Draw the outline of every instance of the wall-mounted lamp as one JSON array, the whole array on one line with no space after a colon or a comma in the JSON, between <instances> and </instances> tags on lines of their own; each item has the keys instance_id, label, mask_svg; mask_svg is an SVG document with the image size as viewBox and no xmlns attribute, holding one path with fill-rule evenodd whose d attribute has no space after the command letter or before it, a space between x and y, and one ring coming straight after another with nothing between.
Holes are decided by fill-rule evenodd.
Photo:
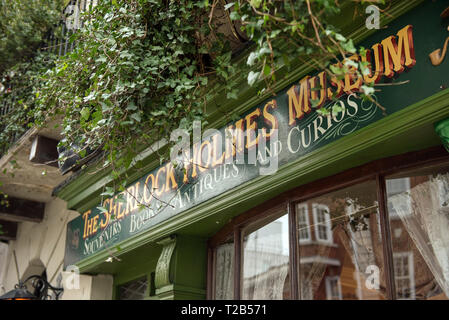
<instances>
[{"instance_id":1,"label":"wall-mounted lamp","mask_svg":"<svg viewBox=\"0 0 449 320\"><path fill-rule=\"evenodd\" d=\"M15 285L15 289L8 292L2 296L0 296L0 300L47 300L51 298L51 297L48 293L49 289L54 293L55 299L58 300L63 291L63 288L57 288L52 286L48 282L44 277L37 275L32 275L22 282L19 282L19 284ZM32 286L35 290L34 294L28 291L26 283L30 281Z\"/></svg>"}]
</instances>

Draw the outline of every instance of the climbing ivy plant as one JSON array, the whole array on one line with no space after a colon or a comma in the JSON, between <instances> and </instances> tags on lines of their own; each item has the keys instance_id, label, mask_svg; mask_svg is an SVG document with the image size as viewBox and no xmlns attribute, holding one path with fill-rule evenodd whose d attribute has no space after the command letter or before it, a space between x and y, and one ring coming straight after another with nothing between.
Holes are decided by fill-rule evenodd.
<instances>
[{"instance_id":1,"label":"climbing ivy plant","mask_svg":"<svg viewBox=\"0 0 449 320\"><path fill-rule=\"evenodd\" d=\"M0 74L4 73L7 69L21 62L26 61L35 56L37 50L45 41L51 29L58 23L61 18L64 0L35 0L31 1L15 0L0 0Z\"/></svg>"},{"instance_id":2,"label":"climbing ivy plant","mask_svg":"<svg viewBox=\"0 0 449 320\"><path fill-rule=\"evenodd\" d=\"M11 144L31 127L35 118L36 98L35 92L40 87L43 74L54 66L55 56L49 53L41 52L28 61L17 63L4 74L2 79L0 79L3 87L0 93L0 103L2 107L2 111L0 115L0 151L6 151Z\"/></svg>"},{"instance_id":3,"label":"climbing ivy plant","mask_svg":"<svg viewBox=\"0 0 449 320\"><path fill-rule=\"evenodd\" d=\"M264 84L261 94L274 94L272 89L278 70L296 58L339 77L348 72L363 73L366 65L349 61L347 57L357 52L352 40L342 36L332 23L340 12L342 3L336 0L302 0L298 1L248 0L231 1L217 0L103 0L94 8L83 15L83 27L70 38L76 45L75 50L55 61L54 67L47 71L33 88L30 100L22 100L24 107L34 105L30 112L19 112L18 118L32 119L35 125L44 125L51 116L60 119L63 138L60 146L75 150L81 158L94 154L102 154L103 167L112 167L113 178L117 179L122 171L130 167L134 158L143 148L168 137L171 131L179 127L190 129L194 119L203 120L213 84L221 84L226 90L228 99L237 98L240 81L235 72L244 73L249 86ZM248 46L244 63L237 65L227 37L219 33L215 19L218 10L224 10L231 20L246 37ZM360 9L368 3L384 4L382 0L352 1ZM363 91L367 96L374 91L366 86ZM341 66L335 67L335 61L341 61ZM124 188L126 181L121 181L120 188ZM166 158L160 154L161 162Z\"/></svg>"},{"instance_id":4,"label":"climbing ivy plant","mask_svg":"<svg viewBox=\"0 0 449 320\"><path fill-rule=\"evenodd\" d=\"M346 2L355 3L356 12L363 13L367 4L384 4L384 0L230 0L103 0L82 16L83 25L70 39L76 50L58 58L36 50L45 43L46 37L53 31L61 18L63 0L8 1L0 0L0 107L6 111L0 119L0 148L6 150L15 136L20 135L31 126L43 126L53 119L59 123L63 138L59 147L74 151L80 159L93 155L99 155L103 168L110 167L116 188L107 187L104 196L111 196L117 191L123 191L128 182L122 173L128 169L139 152L165 138L176 128L191 129L194 120L201 120L205 124L207 106L216 87L225 88L227 100L238 98L242 73L248 85L261 87L260 94L275 94L273 89L279 70L298 60L317 69L322 69L339 79L347 72L365 73L368 65L346 59L357 51L363 55L364 49L355 47L353 41L343 36L333 24ZM216 19L222 12L247 44L243 62L235 57L236 53L227 36L219 31L221 22ZM364 86L361 95L368 99L375 89ZM159 153L161 163L169 153Z\"/></svg>"},{"instance_id":5,"label":"climbing ivy plant","mask_svg":"<svg viewBox=\"0 0 449 320\"><path fill-rule=\"evenodd\" d=\"M68 146L78 145L81 158L90 152L106 150L105 164L127 168L142 145L150 145L180 125L187 126L194 120L202 117L208 79L205 73L212 71L213 64L207 65L203 59L208 50L197 34L208 32L203 20L206 10L205 2L194 1L160 1L140 0L122 1L102 1L87 17L85 27L71 39L77 43L77 49L58 61L57 66L47 74L45 82L39 91L40 113L42 121L49 113L63 116L62 130L65 137L61 144Z\"/></svg>"},{"instance_id":6,"label":"climbing ivy plant","mask_svg":"<svg viewBox=\"0 0 449 320\"><path fill-rule=\"evenodd\" d=\"M235 21L240 21L249 38L255 45L248 57L247 64L253 67L248 74L248 83L252 84L261 79L265 80L267 89L276 79L275 72L283 65L290 65L293 59L300 59L304 64L311 65L317 69L324 69L332 76L342 77L346 73L360 73L367 69L367 64L359 64L347 58L359 51L362 55L366 51L362 48L356 49L352 39L345 38L332 23L341 12L342 6L349 1L326 0L280 1L248 0L231 2L225 6L231 10L230 18ZM369 3L384 4L385 0L357 1L351 1L360 4ZM361 6L355 6L356 13L364 12ZM366 87L367 94L373 92ZM334 66L338 61L342 66ZM214 5L220 1L214 1Z\"/></svg>"}]
</instances>

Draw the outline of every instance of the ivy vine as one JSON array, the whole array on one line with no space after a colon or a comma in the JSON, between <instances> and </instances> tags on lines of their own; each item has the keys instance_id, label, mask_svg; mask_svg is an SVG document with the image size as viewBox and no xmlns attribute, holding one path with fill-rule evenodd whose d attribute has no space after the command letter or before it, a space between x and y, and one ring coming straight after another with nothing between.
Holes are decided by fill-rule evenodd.
<instances>
[{"instance_id":1,"label":"ivy vine","mask_svg":"<svg viewBox=\"0 0 449 320\"><path fill-rule=\"evenodd\" d=\"M205 120L207 104L212 95L211 84L220 83L226 90L228 100L237 98L240 83L235 73L245 73L249 86L265 84L259 94L274 94L272 89L278 70L291 64L294 59L302 59L303 63L325 70L330 74L341 78L346 72L364 73L367 65L356 63L346 58L358 51L353 42L342 35L332 22L341 11L342 4L337 0L303 0L299 1L243 0L234 1L214 0L105 0L83 15L83 27L69 39L76 44L75 50L57 60L41 54L32 59L12 67L6 64L2 83L13 83L12 91L22 89L28 93L18 100L14 113L7 116L15 121L7 131L22 133L25 122L42 127L51 117L60 119L62 135L61 147L74 149L81 159L91 154L101 154L103 167L112 167L112 177L116 180L131 166L135 157L143 148L168 137L169 133L178 127L190 129L194 120ZM222 32L216 18L218 12L225 13L240 35L241 41L247 41L246 58L242 65L234 57L237 50ZM384 4L383 0L353 1L356 8L362 8L368 3ZM7 134L0 134L0 145L7 146ZM375 90L364 86L363 93L368 97ZM118 184L121 192L127 183L125 179ZM7 51L0 46L0 56ZM23 38L30 39L34 37L25 34ZM52 26L48 25L42 29L50 30ZM160 154L161 162L167 154ZM7 77L12 71L15 77ZM48 11L53 14L53 7Z\"/></svg>"}]
</instances>

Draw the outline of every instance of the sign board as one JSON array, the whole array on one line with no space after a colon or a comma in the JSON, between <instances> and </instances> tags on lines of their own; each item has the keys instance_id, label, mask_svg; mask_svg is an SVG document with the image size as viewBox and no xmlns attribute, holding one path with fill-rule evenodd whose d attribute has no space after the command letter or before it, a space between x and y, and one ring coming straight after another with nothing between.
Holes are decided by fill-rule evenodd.
<instances>
[{"instance_id":1,"label":"sign board","mask_svg":"<svg viewBox=\"0 0 449 320\"><path fill-rule=\"evenodd\" d=\"M300 79L273 97L256 106L237 120L199 142L183 153L183 167L168 163L150 172L128 186L126 191L106 199L96 207L82 214L68 224L65 265L72 264L117 244L167 219L176 219L177 214L257 177L272 165L268 160L276 156L276 166L280 167L340 138L356 133L360 129L438 92L448 84L449 60L438 66L432 65L429 54L442 46L449 33L439 15L446 5L441 2L435 3L426 2L393 22L385 29L376 33L362 44L369 50L365 56L354 56L350 59L371 62L370 73L359 78L347 73L342 80L329 78L324 71ZM407 82L401 85L382 86L381 91L375 94L375 101L362 100L357 93L364 84L373 83ZM335 105L339 106L338 111L326 115L317 110ZM243 155L245 160L242 164L235 161L236 155ZM254 155L256 163L248 163L249 155ZM379 108L378 103L386 108L386 114ZM241 134L235 129L240 129L248 135Z\"/></svg>"}]
</instances>

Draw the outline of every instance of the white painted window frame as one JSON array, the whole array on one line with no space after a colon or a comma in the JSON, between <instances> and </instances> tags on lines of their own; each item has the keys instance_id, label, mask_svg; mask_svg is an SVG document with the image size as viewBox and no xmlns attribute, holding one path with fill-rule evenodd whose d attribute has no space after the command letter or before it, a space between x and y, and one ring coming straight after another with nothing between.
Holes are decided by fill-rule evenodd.
<instances>
[{"instance_id":1,"label":"white painted window frame","mask_svg":"<svg viewBox=\"0 0 449 320\"><path fill-rule=\"evenodd\" d=\"M407 251L405 252L394 252L393 255L393 261L398 258L403 259L401 258L407 257L408 261L408 270L409 276L399 276L394 273L394 275L395 283L397 283L397 279L402 280L409 278L410 288L410 298L402 298L399 300L414 300L416 297L415 288L414 269L414 265L413 252L411 251ZM394 262L393 265L393 269L395 273L396 268Z\"/></svg>"},{"instance_id":2,"label":"white painted window frame","mask_svg":"<svg viewBox=\"0 0 449 320\"><path fill-rule=\"evenodd\" d=\"M340 280L340 276L328 276L325 278L326 292L326 296L327 300L338 300L342 300L342 290ZM337 280L337 285L338 295L337 299L334 299L336 298L332 296L332 289L331 282L335 280Z\"/></svg>"},{"instance_id":3,"label":"white painted window frame","mask_svg":"<svg viewBox=\"0 0 449 320\"><path fill-rule=\"evenodd\" d=\"M330 218L330 211L328 206L323 204L314 203L312 206L313 210L314 226L316 241L322 243L331 244L333 243L332 232L332 224ZM327 239L321 239L319 235L319 225L323 225L326 226ZM318 220L318 210L324 210L326 211L325 216L325 224L319 223Z\"/></svg>"},{"instance_id":4,"label":"white painted window frame","mask_svg":"<svg viewBox=\"0 0 449 320\"><path fill-rule=\"evenodd\" d=\"M306 229L308 237L306 238L302 238L301 239L300 234L298 230L298 236L299 242L303 244L306 243L310 243L312 239L311 236L310 220L309 216L309 212L307 203L301 203L296 205L296 211L299 217L299 213L301 212L300 209L304 209L304 210ZM298 221L299 223L299 218Z\"/></svg>"}]
</instances>

